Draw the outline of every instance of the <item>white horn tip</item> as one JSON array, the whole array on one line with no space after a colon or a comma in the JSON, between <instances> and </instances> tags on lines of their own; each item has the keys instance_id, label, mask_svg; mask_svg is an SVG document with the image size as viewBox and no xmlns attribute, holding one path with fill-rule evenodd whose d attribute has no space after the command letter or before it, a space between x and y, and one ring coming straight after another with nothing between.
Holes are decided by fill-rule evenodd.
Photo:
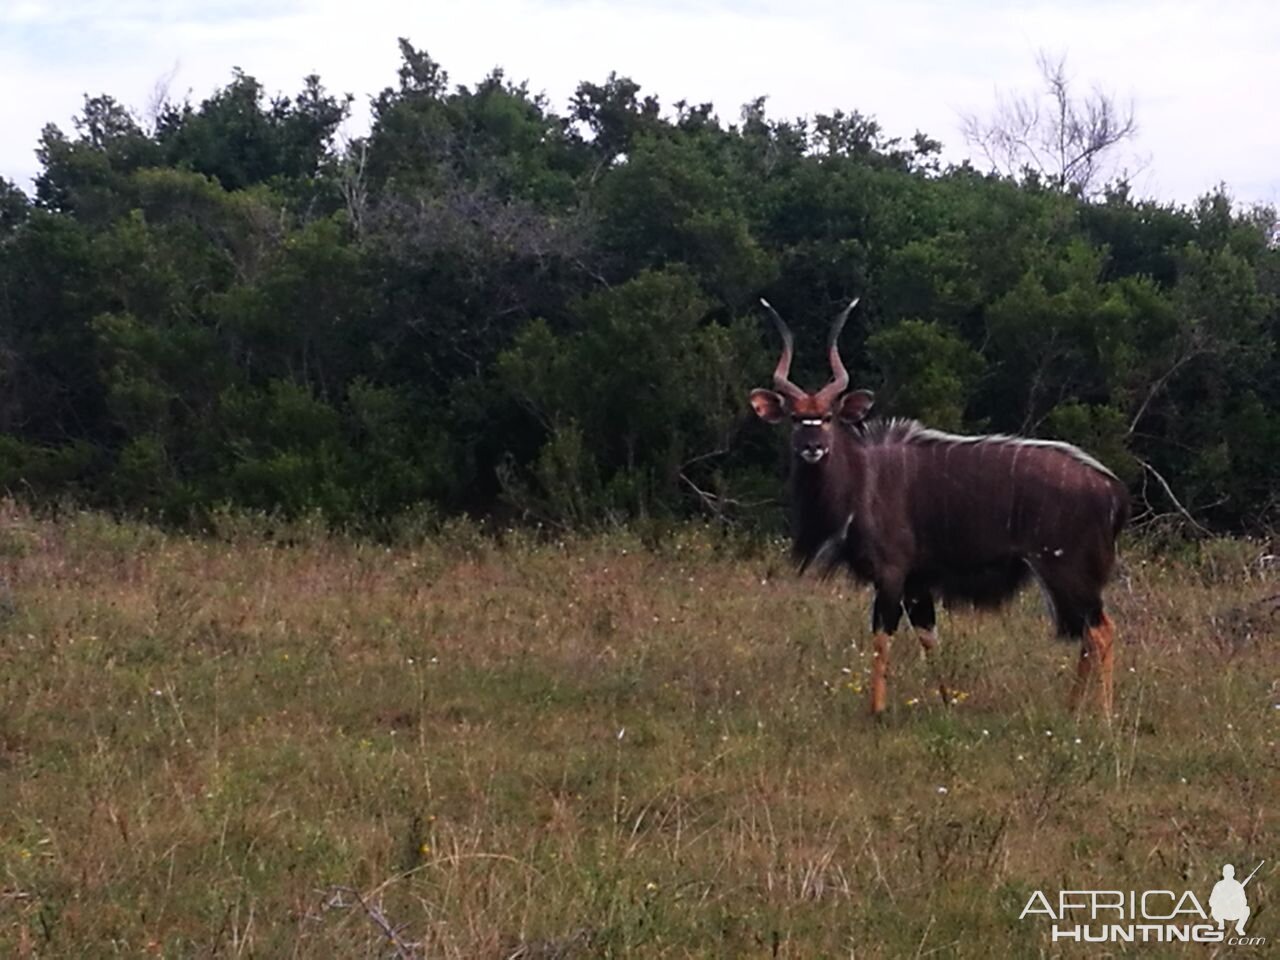
<instances>
[{"instance_id":1,"label":"white horn tip","mask_svg":"<svg viewBox=\"0 0 1280 960\"><path fill-rule=\"evenodd\" d=\"M761 297L759 302L767 308L772 309L770 303L765 298Z\"/></svg>"}]
</instances>

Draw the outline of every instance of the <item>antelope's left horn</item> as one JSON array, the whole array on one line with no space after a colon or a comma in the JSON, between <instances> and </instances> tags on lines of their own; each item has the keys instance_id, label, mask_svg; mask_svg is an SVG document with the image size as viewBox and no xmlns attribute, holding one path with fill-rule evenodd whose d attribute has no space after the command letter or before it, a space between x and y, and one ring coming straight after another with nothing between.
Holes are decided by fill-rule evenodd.
<instances>
[{"instance_id":1,"label":"antelope's left horn","mask_svg":"<svg viewBox=\"0 0 1280 960\"><path fill-rule=\"evenodd\" d=\"M833 381L821 390L820 395L825 398L838 396L849 386L849 375L842 361L839 353L838 340L841 332L850 313L858 303L860 298L855 297L837 317L832 325L828 340L829 361L833 376Z\"/></svg>"}]
</instances>

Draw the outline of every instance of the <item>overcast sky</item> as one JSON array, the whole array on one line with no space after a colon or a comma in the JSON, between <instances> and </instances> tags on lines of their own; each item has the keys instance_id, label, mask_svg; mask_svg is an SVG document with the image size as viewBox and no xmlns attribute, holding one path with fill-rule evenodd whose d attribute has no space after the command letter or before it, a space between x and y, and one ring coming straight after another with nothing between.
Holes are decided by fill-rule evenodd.
<instances>
[{"instance_id":1,"label":"overcast sky","mask_svg":"<svg viewBox=\"0 0 1280 960\"><path fill-rule=\"evenodd\" d=\"M1036 83L1036 50L1064 53L1080 89L1099 86L1134 104L1141 130L1133 151L1147 166L1134 182L1139 194L1186 202L1222 181L1239 201L1280 202L1280 2L1273 0L1165 0L1014 2L1003 0L790 0L645 0L622 2L563 0L417 0L0 0L0 173L27 188L38 166L33 153L40 130L49 121L68 129L85 93L108 93L144 114L158 81L171 74L170 95L198 100L226 82L234 65L261 80L269 91L294 94L306 73L317 72L330 91L355 93L358 102L347 132L360 133L367 122L367 97L395 81L397 36L405 36L444 65L454 83L472 84L498 65L563 109L578 81L602 81L611 70L630 76L664 101L713 102L723 121L736 121L741 103L768 94L770 115L788 117L845 109L875 115L889 134L907 136L920 129L944 143L949 160L968 155L958 129L961 112L989 110L998 92L1028 89Z\"/></svg>"}]
</instances>

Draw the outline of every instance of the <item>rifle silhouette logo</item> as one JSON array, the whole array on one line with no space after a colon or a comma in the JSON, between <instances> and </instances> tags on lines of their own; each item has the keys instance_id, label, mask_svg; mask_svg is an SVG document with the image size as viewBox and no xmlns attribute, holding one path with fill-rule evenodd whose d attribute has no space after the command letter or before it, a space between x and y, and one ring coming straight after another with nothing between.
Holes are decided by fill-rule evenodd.
<instances>
[{"instance_id":1,"label":"rifle silhouette logo","mask_svg":"<svg viewBox=\"0 0 1280 960\"><path fill-rule=\"evenodd\" d=\"M1245 935L1245 924L1250 914L1245 887L1266 861L1262 860L1242 882L1234 880L1235 868L1230 863L1222 867L1222 879L1215 884L1209 899L1210 913L1217 922L1221 930L1227 921L1235 922L1237 935Z\"/></svg>"}]
</instances>

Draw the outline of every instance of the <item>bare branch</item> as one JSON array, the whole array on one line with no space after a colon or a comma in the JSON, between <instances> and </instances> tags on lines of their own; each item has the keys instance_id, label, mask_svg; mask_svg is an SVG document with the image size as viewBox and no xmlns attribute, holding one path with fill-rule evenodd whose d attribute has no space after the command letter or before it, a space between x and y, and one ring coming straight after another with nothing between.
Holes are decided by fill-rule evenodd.
<instances>
[{"instance_id":1,"label":"bare branch","mask_svg":"<svg viewBox=\"0 0 1280 960\"><path fill-rule=\"evenodd\" d=\"M157 131L160 119L171 105L170 88L179 71L180 64L176 60L170 70L158 77L153 84L148 100L145 117L148 131L153 134Z\"/></svg>"},{"instance_id":2,"label":"bare branch","mask_svg":"<svg viewBox=\"0 0 1280 960\"><path fill-rule=\"evenodd\" d=\"M1134 138L1138 129L1132 103L1123 104L1097 86L1080 99L1072 95L1073 80L1067 72L1065 55L1054 58L1042 50L1037 56L1037 65L1042 81L1042 91L1029 94L997 94L996 105L989 119L984 120L971 113L961 117L961 132L967 144L981 151L993 167L1012 177L1033 170L1057 188L1087 195L1097 193L1108 174L1116 171L1115 147Z\"/></svg>"},{"instance_id":3,"label":"bare branch","mask_svg":"<svg viewBox=\"0 0 1280 960\"><path fill-rule=\"evenodd\" d=\"M397 926L392 924L384 914L380 904L374 903L364 897L359 890L352 887L334 886L332 890L332 895L324 906L334 909L348 908L353 905L344 899L344 895L350 895L370 920L379 928L394 951L394 956L399 960L416 960L421 956L419 943L406 941L402 935L403 925Z\"/></svg>"},{"instance_id":4,"label":"bare branch","mask_svg":"<svg viewBox=\"0 0 1280 960\"><path fill-rule=\"evenodd\" d=\"M1152 401L1168 382L1186 363L1205 352L1201 350L1193 350L1183 355L1162 375L1154 381L1133 417L1126 433L1126 437L1131 437Z\"/></svg>"},{"instance_id":5,"label":"bare branch","mask_svg":"<svg viewBox=\"0 0 1280 960\"><path fill-rule=\"evenodd\" d=\"M1177 497L1164 477L1148 462L1139 458L1135 457L1138 463L1155 478L1179 513L1196 529L1206 535L1212 536L1212 532L1197 521Z\"/></svg>"},{"instance_id":6,"label":"bare branch","mask_svg":"<svg viewBox=\"0 0 1280 960\"><path fill-rule=\"evenodd\" d=\"M718 495L700 487L682 471L679 475L679 479L690 487L705 508L718 520L724 520L724 512L727 508L746 509L752 509L774 503L772 499L748 501L742 501L734 498Z\"/></svg>"},{"instance_id":7,"label":"bare branch","mask_svg":"<svg viewBox=\"0 0 1280 960\"><path fill-rule=\"evenodd\" d=\"M363 236L368 200L368 188L366 180L367 150L367 141L362 139L355 142L348 142L343 150L338 185L344 201L352 227L357 236Z\"/></svg>"}]
</instances>

